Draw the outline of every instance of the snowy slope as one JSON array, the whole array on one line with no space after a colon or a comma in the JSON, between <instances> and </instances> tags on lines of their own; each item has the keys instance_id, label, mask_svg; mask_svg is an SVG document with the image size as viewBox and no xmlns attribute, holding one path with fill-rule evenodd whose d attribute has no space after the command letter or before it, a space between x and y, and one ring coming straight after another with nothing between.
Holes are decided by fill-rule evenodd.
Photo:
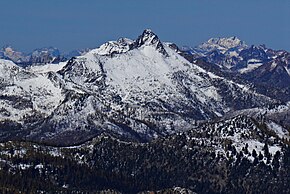
<instances>
[{"instance_id":1,"label":"snowy slope","mask_svg":"<svg viewBox=\"0 0 290 194\"><path fill-rule=\"evenodd\" d=\"M48 74L35 74L34 72L28 71L14 64L13 62L5 60L0 60L1 93L0 103L1 105L1 111L0 113L1 117L1 121L8 119L14 121L22 123L31 117L36 116L42 117L46 117L52 113L52 112L58 105L63 98L60 87L50 80Z\"/></svg>"},{"instance_id":2,"label":"snowy slope","mask_svg":"<svg viewBox=\"0 0 290 194\"><path fill-rule=\"evenodd\" d=\"M196 120L201 120L219 117L230 111L247 107L263 106L268 103L272 103L271 99L253 92L246 86L238 84L208 72L194 64L190 63L167 45L162 43L156 35L150 30L146 30L135 41L124 39L107 43L83 56L70 60L63 69L58 72L63 83L64 90L68 91L65 102L58 107L51 118L45 125L51 125L58 129L59 133L75 132L76 129L90 133L92 129L98 132L105 131L121 136L137 139L145 139L174 133L192 128ZM49 137L54 138L51 133L46 133Z\"/></svg>"},{"instance_id":3,"label":"snowy slope","mask_svg":"<svg viewBox=\"0 0 290 194\"><path fill-rule=\"evenodd\" d=\"M62 62L55 64L46 64L34 66L30 66L26 68L26 69L35 73L41 73L56 72L60 70L66 65L67 61L66 62Z\"/></svg>"}]
</instances>

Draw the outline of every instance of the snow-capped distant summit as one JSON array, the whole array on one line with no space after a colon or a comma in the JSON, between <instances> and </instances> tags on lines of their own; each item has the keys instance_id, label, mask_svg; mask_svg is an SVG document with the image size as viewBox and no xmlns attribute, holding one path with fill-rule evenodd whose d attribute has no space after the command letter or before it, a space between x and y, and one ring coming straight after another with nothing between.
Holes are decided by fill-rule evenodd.
<instances>
[{"instance_id":1,"label":"snow-capped distant summit","mask_svg":"<svg viewBox=\"0 0 290 194\"><path fill-rule=\"evenodd\" d=\"M60 50L54 47L42 47L44 48L35 49L31 54L32 57L37 57L41 55L50 55L54 57L57 57L61 55L60 51L58 51Z\"/></svg>"},{"instance_id":2,"label":"snow-capped distant summit","mask_svg":"<svg viewBox=\"0 0 290 194\"><path fill-rule=\"evenodd\" d=\"M27 54L27 53L20 52L16 50L11 46L4 46L0 52L0 59L4 59L9 60L17 64L17 65L25 67L31 65L35 65L51 63L57 63L65 60L58 49L53 47L46 47L38 49L36 49L32 52Z\"/></svg>"},{"instance_id":3,"label":"snow-capped distant summit","mask_svg":"<svg viewBox=\"0 0 290 194\"><path fill-rule=\"evenodd\" d=\"M199 49L204 51L209 52L216 50L218 50L223 53L230 49L235 48L239 49L244 48L248 47L247 46L244 41L241 40L235 36L227 38L212 38L207 41L208 42L203 43L197 47Z\"/></svg>"},{"instance_id":4,"label":"snow-capped distant summit","mask_svg":"<svg viewBox=\"0 0 290 194\"><path fill-rule=\"evenodd\" d=\"M212 38L208 40L208 43L217 44L226 48L230 48L244 45L244 42L240 40L240 39L235 36L227 38Z\"/></svg>"},{"instance_id":5,"label":"snow-capped distant summit","mask_svg":"<svg viewBox=\"0 0 290 194\"><path fill-rule=\"evenodd\" d=\"M67 60L60 52L59 49L58 49L54 47L43 47L45 48L36 49L31 53L26 56L29 57L28 61L24 61L23 63L29 65L29 64L34 65L39 65L51 63L55 64L61 62L63 62Z\"/></svg>"},{"instance_id":6,"label":"snow-capped distant summit","mask_svg":"<svg viewBox=\"0 0 290 194\"><path fill-rule=\"evenodd\" d=\"M25 54L16 50L11 46L9 45L7 45L3 47L0 52L0 57L3 59L12 60L12 61L17 63L20 62L27 60L28 58Z\"/></svg>"}]
</instances>

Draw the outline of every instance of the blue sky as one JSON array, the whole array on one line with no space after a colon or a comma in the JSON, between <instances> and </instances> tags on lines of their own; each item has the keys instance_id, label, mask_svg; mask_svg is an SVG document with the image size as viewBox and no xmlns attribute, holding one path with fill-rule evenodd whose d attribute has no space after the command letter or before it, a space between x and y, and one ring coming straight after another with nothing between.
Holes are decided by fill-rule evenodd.
<instances>
[{"instance_id":1,"label":"blue sky","mask_svg":"<svg viewBox=\"0 0 290 194\"><path fill-rule=\"evenodd\" d=\"M174 42L181 46L183 45L194 46L212 37L219 37L236 36L250 44L265 44L269 47L277 49L285 49L290 51L290 0L239 0L145 0L41 0L0 0L1 4L0 19L0 47L9 44L22 51L28 52L36 48L48 46L54 46L59 48L63 51L67 51L79 48L94 48L109 40L114 40L120 37L126 37L134 39L146 28L150 28L159 36L161 40Z\"/></svg>"}]
</instances>

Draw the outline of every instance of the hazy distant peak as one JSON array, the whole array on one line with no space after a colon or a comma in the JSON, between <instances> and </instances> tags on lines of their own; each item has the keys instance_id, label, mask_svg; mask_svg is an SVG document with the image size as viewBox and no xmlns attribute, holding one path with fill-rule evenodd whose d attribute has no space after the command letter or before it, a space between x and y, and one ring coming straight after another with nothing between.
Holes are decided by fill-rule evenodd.
<instances>
[{"instance_id":1,"label":"hazy distant peak","mask_svg":"<svg viewBox=\"0 0 290 194\"><path fill-rule=\"evenodd\" d=\"M224 52L230 49L235 48L246 48L247 46L244 41L241 40L235 36L231 36L233 37L219 38L212 38L198 46L198 50L199 49L206 51L221 50L219 51Z\"/></svg>"},{"instance_id":2,"label":"hazy distant peak","mask_svg":"<svg viewBox=\"0 0 290 194\"><path fill-rule=\"evenodd\" d=\"M215 44L225 48L231 48L241 46L245 46L245 45L244 41L241 40L235 36L231 36L233 37L223 38L212 38L207 41L207 43L211 44Z\"/></svg>"}]
</instances>

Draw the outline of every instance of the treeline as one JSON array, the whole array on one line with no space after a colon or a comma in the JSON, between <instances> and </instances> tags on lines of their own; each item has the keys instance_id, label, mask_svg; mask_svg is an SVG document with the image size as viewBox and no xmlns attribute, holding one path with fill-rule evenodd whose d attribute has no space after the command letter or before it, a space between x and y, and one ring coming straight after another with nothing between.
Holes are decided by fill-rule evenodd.
<instances>
[{"instance_id":1,"label":"treeline","mask_svg":"<svg viewBox=\"0 0 290 194\"><path fill-rule=\"evenodd\" d=\"M163 139L159 139L147 144L121 142L114 138L102 137L96 141L92 141L92 146L71 148L58 148L61 155L53 156L49 153L49 149L35 149L27 147L28 151L20 157L14 154L1 155L0 169L0 193L39 193L43 191L47 193L94 193L98 191L110 189L124 193L135 193L143 191L156 191L177 186L189 189L198 193L289 193L290 167L290 151L289 146L283 145L281 152L271 155L267 144L265 144L263 154L249 151L246 145L239 153L234 145L226 144L226 155L216 152L214 146L202 139L189 138L183 134ZM253 157L253 161L248 158Z\"/></svg>"}]
</instances>

